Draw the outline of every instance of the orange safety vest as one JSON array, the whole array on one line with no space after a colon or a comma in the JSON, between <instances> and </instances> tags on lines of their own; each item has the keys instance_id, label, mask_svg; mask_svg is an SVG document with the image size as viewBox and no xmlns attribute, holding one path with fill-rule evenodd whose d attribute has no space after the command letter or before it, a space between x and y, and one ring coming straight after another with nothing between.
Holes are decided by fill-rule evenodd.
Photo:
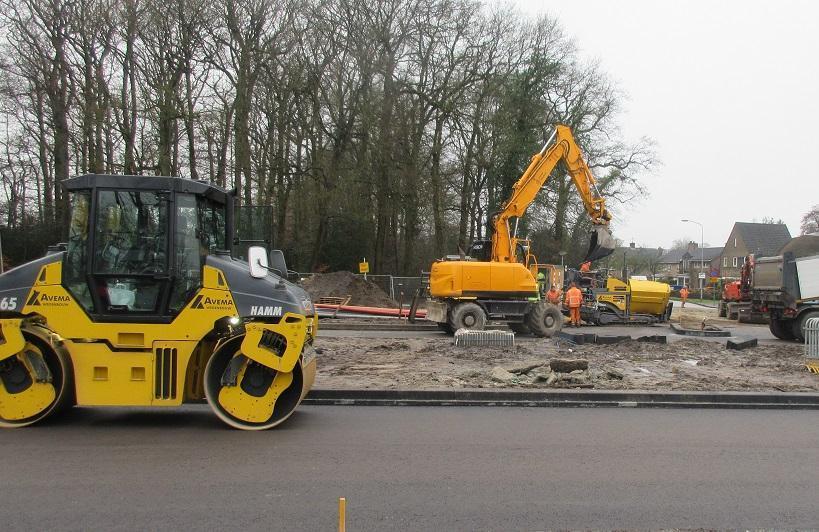
<instances>
[{"instance_id":1,"label":"orange safety vest","mask_svg":"<svg viewBox=\"0 0 819 532\"><path fill-rule=\"evenodd\" d=\"M552 289L551 289L547 292L546 296L548 301L553 304L557 304L561 302L560 301L561 296L560 291Z\"/></svg>"},{"instance_id":2,"label":"orange safety vest","mask_svg":"<svg viewBox=\"0 0 819 532\"><path fill-rule=\"evenodd\" d=\"M589 272L590 270L591 263L589 262L585 262L581 264L580 268L580 272Z\"/></svg>"},{"instance_id":3,"label":"orange safety vest","mask_svg":"<svg viewBox=\"0 0 819 532\"><path fill-rule=\"evenodd\" d=\"M567 304L570 308L580 307L582 303L582 292L576 287L569 289L566 294L566 298Z\"/></svg>"},{"instance_id":4,"label":"orange safety vest","mask_svg":"<svg viewBox=\"0 0 819 532\"><path fill-rule=\"evenodd\" d=\"M687 299L687 298L689 294L689 290L686 288L682 288L680 291L680 295L682 299Z\"/></svg>"}]
</instances>

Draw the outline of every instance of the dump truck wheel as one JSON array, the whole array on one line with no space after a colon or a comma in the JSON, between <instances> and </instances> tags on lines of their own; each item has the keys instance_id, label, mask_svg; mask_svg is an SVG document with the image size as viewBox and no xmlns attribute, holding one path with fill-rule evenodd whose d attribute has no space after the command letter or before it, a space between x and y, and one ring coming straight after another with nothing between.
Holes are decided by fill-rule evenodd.
<instances>
[{"instance_id":1,"label":"dump truck wheel","mask_svg":"<svg viewBox=\"0 0 819 532\"><path fill-rule=\"evenodd\" d=\"M30 425L57 414L73 404L74 397L73 370L69 358L61 352L53 349L47 344L32 335L24 333L26 344L21 352L0 362L0 427L12 428Z\"/></svg>"},{"instance_id":2,"label":"dump truck wheel","mask_svg":"<svg viewBox=\"0 0 819 532\"><path fill-rule=\"evenodd\" d=\"M462 329L475 330L482 330L485 328L487 317L483 309L477 303L461 303L452 311L451 324L454 330Z\"/></svg>"},{"instance_id":3,"label":"dump truck wheel","mask_svg":"<svg viewBox=\"0 0 819 532\"><path fill-rule=\"evenodd\" d=\"M522 322L509 322L508 325L511 330L517 334L528 334L531 332L526 324Z\"/></svg>"},{"instance_id":4,"label":"dump truck wheel","mask_svg":"<svg viewBox=\"0 0 819 532\"><path fill-rule=\"evenodd\" d=\"M794 340L792 325L788 320L782 320L771 318L769 328L772 334L777 338L783 340Z\"/></svg>"},{"instance_id":5,"label":"dump truck wheel","mask_svg":"<svg viewBox=\"0 0 819 532\"><path fill-rule=\"evenodd\" d=\"M539 337L551 337L558 333L562 328L563 322L563 315L557 307L549 303L541 302L533 305L526 317L525 322L530 331L535 335Z\"/></svg>"},{"instance_id":6,"label":"dump truck wheel","mask_svg":"<svg viewBox=\"0 0 819 532\"><path fill-rule=\"evenodd\" d=\"M245 336L241 335L228 341L212 355L205 368L204 385L206 398L212 409L220 419L232 427L245 430L262 430L274 427L288 418L299 404L304 383L303 375L300 364L296 364L291 373L277 372L253 361L241 354L240 347Z\"/></svg>"},{"instance_id":7,"label":"dump truck wheel","mask_svg":"<svg viewBox=\"0 0 819 532\"><path fill-rule=\"evenodd\" d=\"M798 320L794 320L793 326L794 330L793 331L795 339L803 343L805 342L806 335L805 330L807 326L807 321L812 318L819 318L819 311L808 311L801 315Z\"/></svg>"}]
</instances>

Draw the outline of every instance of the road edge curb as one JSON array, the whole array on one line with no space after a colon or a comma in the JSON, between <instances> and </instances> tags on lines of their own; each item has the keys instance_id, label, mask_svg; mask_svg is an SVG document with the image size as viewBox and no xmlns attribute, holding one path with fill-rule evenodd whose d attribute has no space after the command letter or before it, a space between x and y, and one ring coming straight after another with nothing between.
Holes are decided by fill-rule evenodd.
<instances>
[{"instance_id":1,"label":"road edge curb","mask_svg":"<svg viewBox=\"0 0 819 532\"><path fill-rule=\"evenodd\" d=\"M584 390L542 390L534 391L469 389L453 390L386 390L364 389L313 389L304 400L305 405L382 406L484 406L507 407L642 407L664 408L805 409L819 409L819 394L798 392L683 392Z\"/></svg>"}]
</instances>

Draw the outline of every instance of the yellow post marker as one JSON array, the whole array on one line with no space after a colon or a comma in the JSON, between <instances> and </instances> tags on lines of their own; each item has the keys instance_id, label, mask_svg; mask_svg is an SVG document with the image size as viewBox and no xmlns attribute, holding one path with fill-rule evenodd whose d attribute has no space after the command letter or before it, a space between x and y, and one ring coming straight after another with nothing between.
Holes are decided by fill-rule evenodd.
<instances>
[{"instance_id":1,"label":"yellow post marker","mask_svg":"<svg viewBox=\"0 0 819 532\"><path fill-rule=\"evenodd\" d=\"M366 258L363 258L362 262L359 263L359 273L364 275L364 279L366 280L367 273L369 273L369 264L366 260Z\"/></svg>"},{"instance_id":2,"label":"yellow post marker","mask_svg":"<svg viewBox=\"0 0 819 532\"><path fill-rule=\"evenodd\" d=\"M346 532L346 498L342 497L340 499L339 497L338 514L339 521L338 528L339 532Z\"/></svg>"}]
</instances>

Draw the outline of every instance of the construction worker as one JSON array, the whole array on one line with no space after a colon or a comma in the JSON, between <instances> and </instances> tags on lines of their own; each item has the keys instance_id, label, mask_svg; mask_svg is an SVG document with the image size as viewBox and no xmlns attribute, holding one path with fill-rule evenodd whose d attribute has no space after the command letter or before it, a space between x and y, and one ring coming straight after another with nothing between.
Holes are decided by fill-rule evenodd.
<instances>
[{"instance_id":1,"label":"construction worker","mask_svg":"<svg viewBox=\"0 0 819 532\"><path fill-rule=\"evenodd\" d=\"M559 305L561 300L561 291L556 288L558 287L554 284L552 284L550 290L546 294L546 298L548 302L555 305Z\"/></svg>"},{"instance_id":2,"label":"construction worker","mask_svg":"<svg viewBox=\"0 0 819 532\"><path fill-rule=\"evenodd\" d=\"M537 276L537 280L539 293L542 297L545 293L546 281L546 278L543 272L538 272Z\"/></svg>"},{"instance_id":3,"label":"construction worker","mask_svg":"<svg viewBox=\"0 0 819 532\"><path fill-rule=\"evenodd\" d=\"M571 327L580 327L581 322L580 313L580 308L582 304L583 297L581 291L574 282L570 282L570 287L567 291L565 300L570 312Z\"/></svg>"},{"instance_id":4,"label":"construction worker","mask_svg":"<svg viewBox=\"0 0 819 532\"><path fill-rule=\"evenodd\" d=\"M686 301L689 295L689 291L687 287L683 286L680 290L680 295L682 302L682 303L681 307L684 308L685 306Z\"/></svg>"},{"instance_id":5,"label":"construction worker","mask_svg":"<svg viewBox=\"0 0 819 532\"><path fill-rule=\"evenodd\" d=\"M591 261L586 261L580 265L579 272L584 273L589 272L591 267Z\"/></svg>"}]
</instances>

